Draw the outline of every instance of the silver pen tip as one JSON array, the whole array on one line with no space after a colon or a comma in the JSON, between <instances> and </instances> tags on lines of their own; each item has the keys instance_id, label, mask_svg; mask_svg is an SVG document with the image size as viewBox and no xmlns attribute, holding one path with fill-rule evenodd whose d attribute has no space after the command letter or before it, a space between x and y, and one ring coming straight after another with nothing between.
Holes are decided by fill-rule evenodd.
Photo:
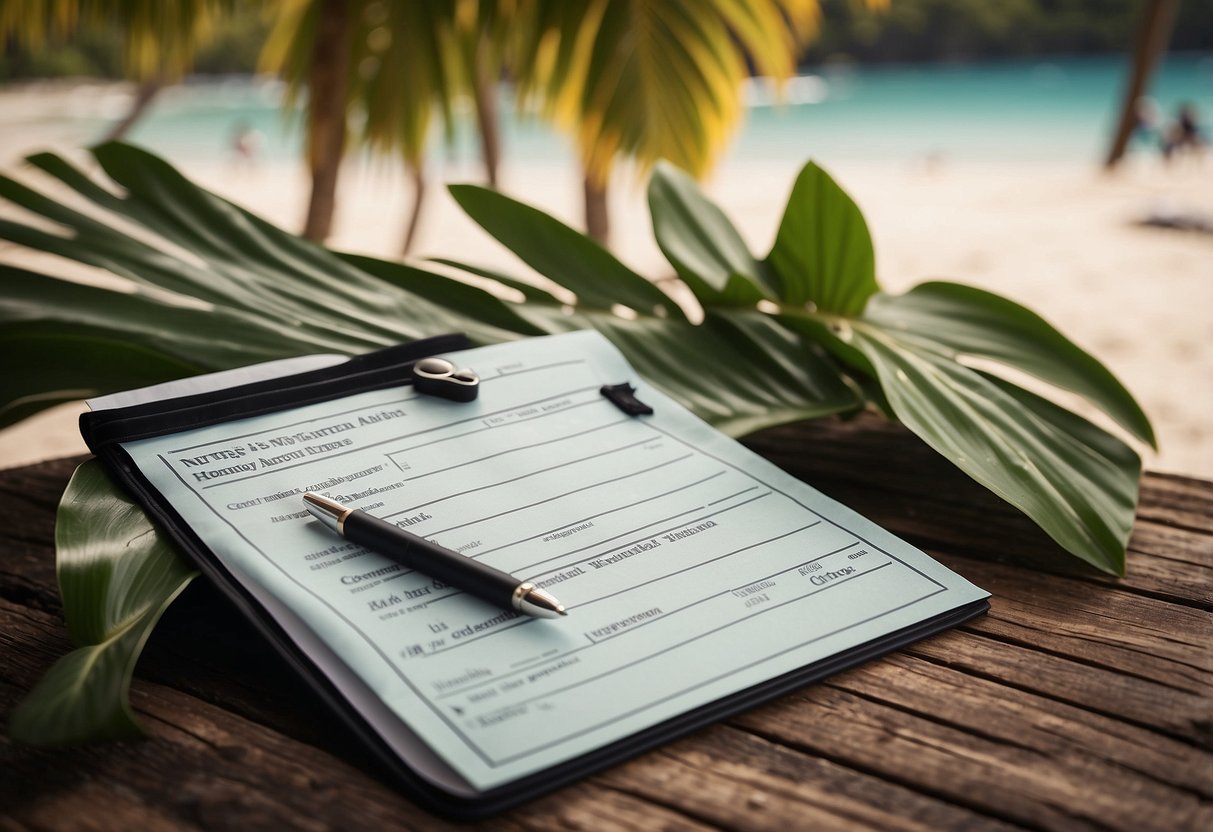
<instances>
[{"instance_id":1,"label":"silver pen tip","mask_svg":"<svg viewBox=\"0 0 1213 832\"><path fill-rule=\"evenodd\" d=\"M307 491L303 496L304 505L309 512L326 526L340 534L344 532L343 523L346 516L350 513L351 509L322 495Z\"/></svg>"},{"instance_id":2,"label":"silver pen tip","mask_svg":"<svg viewBox=\"0 0 1213 832\"><path fill-rule=\"evenodd\" d=\"M553 596L542 589L532 586L522 597L519 602L519 610L531 616L542 618L557 618L568 614L564 606Z\"/></svg>"}]
</instances>

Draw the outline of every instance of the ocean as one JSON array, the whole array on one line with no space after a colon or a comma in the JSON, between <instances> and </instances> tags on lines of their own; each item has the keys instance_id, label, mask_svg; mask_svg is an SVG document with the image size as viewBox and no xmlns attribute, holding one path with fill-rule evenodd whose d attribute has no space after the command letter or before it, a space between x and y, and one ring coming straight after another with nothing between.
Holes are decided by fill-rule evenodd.
<instances>
[{"instance_id":1,"label":"ocean","mask_svg":"<svg viewBox=\"0 0 1213 832\"><path fill-rule=\"evenodd\" d=\"M980 62L954 65L829 68L791 81L782 104L772 103L770 91L759 82L749 84L747 116L725 152L731 160L802 158L847 161L1075 162L1099 160L1106 151L1125 84L1127 58L1118 56ZM130 139L181 163L231 157L234 137L242 128L256 131L260 155L267 160L299 159L302 145L300 119L281 112L282 84L269 79L234 78L215 81L198 79L165 91L150 114L130 133ZM1171 118L1182 101L1196 104L1207 132L1213 120L1213 53L1169 55L1156 74L1151 92L1165 118ZM515 112L508 90L502 90L503 142L505 158L523 162L572 161L569 140L535 118ZM431 152L433 163L472 163L479 151L466 117L449 145L436 130ZM93 114L94 138L103 134L106 122ZM1154 152L1141 142L1135 152Z\"/></svg>"}]
</instances>

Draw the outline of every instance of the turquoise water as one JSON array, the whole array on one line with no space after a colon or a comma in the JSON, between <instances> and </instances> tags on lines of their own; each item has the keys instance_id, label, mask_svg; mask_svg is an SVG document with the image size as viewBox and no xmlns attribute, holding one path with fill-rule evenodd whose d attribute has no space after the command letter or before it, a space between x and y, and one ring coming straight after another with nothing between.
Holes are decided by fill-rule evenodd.
<instances>
[{"instance_id":1,"label":"turquoise water","mask_svg":"<svg viewBox=\"0 0 1213 832\"><path fill-rule=\"evenodd\" d=\"M930 157L976 162L1097 160L1105 152L1125 82L1126 60L1121 56L996 62L948 66L907 66L827 70L795 84L790 102L780 106L752 106L727 152L732 158L915 161ZM301 139L297 123L281 114L277 84L242 79L191 84L164 97L152 114L132 132L131 139L179 161L228 157L234 132L241 123L255 128L261 136L261 154L268 158L299 158ZM1195 102L1207 131L1213 123L1213 53L1170 55L1155 76L1151 93L1168 119L1181 101ZM567 140L534 119L518 116L504 105L503 142L507 158L527 162L571 159ZM472 162L477 151L471 131L462 128L449 148L435 136L433 157Z\"/></svg>"},{"instance_id":2,"label":"turquoise water","mask_svg":"<svg viewBox=\"0 0 1213 832\"><path fill-rule=\"evenodd\" d=\"M1118 115L1125 82L1125 61L1120 58L1001 62L962 66L881 68L824 74L829 93L820 103L789 108L752 109L736 150L742 155L792 154L829 158L903 160L935 155L974 161L1068 161L1098 159L1105 152ZM1213 117L1213 55L1172 56L1154 78L1151 93L1168 119L1181 101L1195 101L1206 122Z\"/></svg>"}]
</instances>

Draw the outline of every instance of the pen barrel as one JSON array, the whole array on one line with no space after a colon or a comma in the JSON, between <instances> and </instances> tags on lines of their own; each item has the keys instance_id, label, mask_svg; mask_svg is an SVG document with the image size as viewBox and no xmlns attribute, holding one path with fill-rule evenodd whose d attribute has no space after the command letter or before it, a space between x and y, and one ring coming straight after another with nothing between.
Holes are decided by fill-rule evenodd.
<instances>
[{"instance_id":1,"label":"pen barrel","mask_svg":"<svg viewBox=\"0 0 1213 832\"><path fill-rule=\"evenodd\" d=\"M361 511L354 511L347 516L343 525L344 537L419 572L498 606L513 610L512 596L521 581L507 573L476 561L409 532L391 523Z\"/></svg>"}]
</instances>

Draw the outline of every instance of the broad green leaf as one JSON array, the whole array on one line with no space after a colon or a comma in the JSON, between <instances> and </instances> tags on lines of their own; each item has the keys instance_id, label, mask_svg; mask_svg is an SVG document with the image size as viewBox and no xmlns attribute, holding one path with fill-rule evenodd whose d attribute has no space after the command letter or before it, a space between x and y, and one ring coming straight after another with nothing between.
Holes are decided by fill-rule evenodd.
<instances>
[{"instance_id":1,"label":"broad green leaf","mask_svg":"<svg viewBox=\"0 0 1213 832\"><path fill-rule=\"evenodd\" d=\"M1126 479L1115 484L1120 493L1113 500L1119 522L1111 524L1126 541L1130 533L1133 517L1124 515L1124 508L1135 504L1138 492L1141 458L1135 450L1115 435L1098 427L1086 419L1042 397L988 373L981 372L985 379L1012 397L1038 417L1057 426L1059 430L1077 439L1081 445L1092 450L1129 475Z\"/></svg>"},{"instance_id":2,"label":"broad green leaf","mask_svg":"<svg viewBox=\"0 0 1213 832\"><path fill-rule=\"evenodd\" d=\"M573 316L581 328L592 325L612 341L639 373L717 429L735 436L793 421L855 411L863 402L843 381L834 365L807 343L757 312L727 314L723 312L710 315L700 326L654 318L632 321L608 315Z\"/></svg>"},{"instance_id":3,"label":"broad green leaf","mask_svg":"<svg viewBox=\"0 0 1213 832\"><path fill-rule=\"evenodd\" d=\"M753 306L760 300L778 298L780 293L770 268L754 257L734 227L718 207L704 197L693 179L667 162L657 164L649 184L648 199L655 238L663 253L698 299L705 306L728 305Z\"/></svg>"},{"instance_id":4,"label":"broad green leaf","mask_svg":"<svg viewBox=\"0 0 1213 832\"><path fill-rule=\"evenodd\" d=\"M61 181L93 203L110 210L121 210L124 203L118 194L106 188L59 156L49 152L31 154L25 159L26 163Z\"/></svg>"},{"instance_id":5,"label":"broad green leaf","mask_svg":"<svg viewBox=\"0 0 1213 832\"><path fill-rule=\"evenodd\" d=\"M248 311L189 305L187 298L146 291L123 292L64 280L0 264L0 319L6 325L55 323L63 327L79 326L95 332L108 331L144 348L201 368L219 369L307 352L336 351L343 345L348 352L350 345L300 331L274 316L256 316Z\"/></svg>"},{"instance_id":6,"label":"broad green leaf","mask_svg":"<svg viewBox=\"0 0 1213 832\"><path fill-rule=\"evenodd\" d=\"M118 387L140 387L199 373L205 368L176 359L123 338L115 338L109 330L91 328L81 324L57 324L46 320L30 323L8 323L0 332L0 351L5 357L8 369L0 378L0 427L12 424L51 405L87 398Z\"/></svg>"},{"instance_id":7,"label":"broad green leaf","mask_svg":"<svg viewBox=\"0 0 1213 832\"><path fill-rule=\"evenodd\" d=\"M1117 575L1123 572L1124 552L1134 511L1140 466L1135 453L1118 444L1114 455L1107 452L1116 440L1089 423L1031 394L959 364L943 352L928 347L919 339L906 340L862 322L853 325L852 342L870 361L897 417L931 446L979 482L1028 515L1065 548L1100 569Z\"/></svg>"},{"instance_id":8,"label":"broad green leaf","mask_svg":"<svg viewBox=\"0 0 1213 832\"><path fill-rule=\"evenodd\" d=\"M814 163L808 163L800 173L792 190L774 244L767 261L778 276L784 302L792 306L812 304L818 312L851 316L861 313L869 297L877 292L874 252L867 225L858 207L833 179Z\"/></svg>"},{"instance_id":9,"label":"broad green leaf","mask_svg":"<svg viewBox=\"0 0 1213 832\"><path fill-rule=\"evenodd\" d=\"M189 293L217 288L219 306L239 309L284 325L299 338L310 336L330 343L324 351L356 353L399 342L454 331L464 331L473 339L485 342L510 337L499 329L468 314L447 314L439 307L348 264L332 252L278 228L248 212L196 186L163 160L130 145L107 143L93 150L106 173L127 190L128 216L165 240L173 277L189 281ZM196 259L177 255L178 247L202 260L202 269L190 269Z\"/></svg>"},{"instance_id":10,"label":"broad green leaf","mask_svg":"<svg viewBox=\"0 0 1213 832\"><path fill-rule=\"evenodd\" d=\"M1133 397L1103 365L1031 311L1011 301L982 290L953 283L929 281L902 295L875 295L865 311L864 318L906 338L922 335L961 354L993 359L1087 398L1140 440L1156 445L1152 427Z\"/></svg>"},{"instance_id":11,"label":"broad green leaf","mask_svg":"<svg viewBox=\"0 0 1213 832\"><path fill-rule=\"evenodd\" d=\"M1034 519L1068 551L1106 571L1120 572L1135 505L1140 462L1133 451L1084 420L1026 391L965 366L967 356L997 361L1083 395L1138 437L1153 442L1152 430L1135 401L1104 367L1030 311L984 291L944 283L927 283L899 297L880 294L875 284L871 240L857 207L827 175L811 164L801 171L768 262L777 270L786 294L775 318L794 331L818 343L858 375L857 382L872 401L893 414L956 465Z\"/></svg>"},{"instance_id":12,"label":"broad green leaf","mask_svg":"<svg viewBox=\"0 0 1213 832\"><path fill-rule=\"evenodd\" d=\"M339 255L344 261L390 284L452 309L459 310L470 316L498 327L505 331L526 335L542 335L543 331L519 315L511 305L479 287L446 278L434 273L401 263L395 263L361 255L343 253Z\"/></svg>"},{"instance_id":13,"label":"broad green leaf","mask_svg":"<svg viewBox=\"0 0 1213 832\"><path fill-rule=\"evenodd\" d=\"M875 371L868 359L850 341L851 324L850 319L834 316L820 316L813 314L807 314L799 309L771 316L784 326L819 344L846 366L870 377L875 376Z\"/></svg>"},{"instance_id":14,"label":"broad green leaf","mask_svg":"<svg viewBox=\"0 0 1213 832\"><path fill-rule=\"evenodd\" d=\"M862 402L829 360L797 336L753 310L733 308L732 303L705 307L706 319L702 325L691 325L682 314L662 315L672 304L637 303L633 290L647 298L664 296L643 278L623 266L596 243L533 208L473 186L452 186L452 192L484 227L548 278L579 294L571 309L546 304L532 305L519 311L543 331L553 333L589 327L599 330L619 348L638 371L705 420L728 433L739 434L791 421L856 410ZM584 264L612 263L603 274L612 279L591 285L592 297L587 302L576 281L554 263L589 277ZM638 313L634 318L620 317L609 311L614 304L627 305ZM448 260L444 263L495 279L496 274ZM713 211L727 225L718 208Z\"/></svg>"},{"instance_id":15,"label":"broad green leaf","mask_svg":"<svg viewBox=\"0 0 1213 832\"><path fill-rule=\"evenodd\" d=\"M114 488L97 460L89 460L77 469L61 501L56 526L59 580L70 637L77 649L60 659L10 716L9 735L18 742L42 745L59 745L137 735L140 729L128 702L129 684L138 655L163 611L196 575L166 544L140 509Z\"/></svg>"},{"instance_id":16,"label":"broad green leaf","mask_svg":"<svg viewBox=\"0 0 1213 832\"><path fill-rule=\"evenodd\" d=\"M493 281L502 286L518 292L528 304L539 304L557 306L561 305L560 301L549 292L531 283L508 276L498 270L466 263L446 258L430 258L430 262L436 263L458 269Z\"/></svg>"},{"instance_id":17,"label":"broad green leaf","mask_svg":"<svg viewBox=\"0 0 1213 832\"><path fill-rule=\"evenodd\" d=\"M454 313L353 266L327 250L286 233L192 184L162 160L132 146L110 143L94 150L106 171L123 187L123 194L98 186L58 156L39 155L37 165L98 210L89 213L116 215L123 223L104 222L65 208L22 185L6 183L2 194L65 227L60 233L11 222L0 224L0 237L43 251L94 265L145 287L133 293L70 283L6 267L0 275L0 323L38 319L100 327L165 359L210 371L275 358L319 352L357 353L428 335L462 330L481 342L508 339L512 333L465 313ZM137 373L127 385L114 382L113 390L143 382ZM139 239L122 230L124 223L134 224ZM29 390L11 398L27 398Z\"/></svg>"},{"instance_id":18,"label":"broad green leaf","mask_svg":"<svg viewBox=\"0 0 1213 832\"><path fill-rule=\"evenodd\" d=\"M572 291L581 305L605 310L618 303L646 316L660 308L668 316L682 317L682 313L676 304L650 282L624 265L608 252L584 235L537 209L485 188L469 185L450 185L449 191L466 213L490 234L543 276Z\"/></svg>"}]
</instances>

